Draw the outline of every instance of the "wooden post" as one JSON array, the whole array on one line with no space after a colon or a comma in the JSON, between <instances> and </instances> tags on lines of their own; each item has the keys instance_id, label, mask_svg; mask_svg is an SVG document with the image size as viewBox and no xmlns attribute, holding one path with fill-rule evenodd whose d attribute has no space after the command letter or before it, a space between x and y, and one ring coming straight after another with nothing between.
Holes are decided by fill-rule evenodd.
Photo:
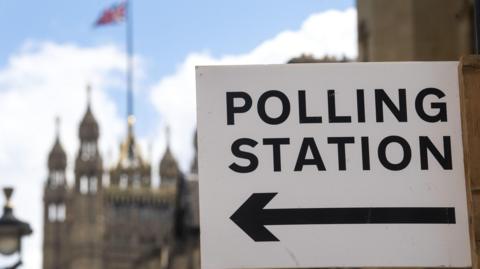
<instances>
[{"instance_id":1,"label":"wooden post","mask_svg":"<svg viewBox=\"0 0 480 269\"><path fill-rule=\"evenodd\" d=\"M469 224L472 258L472 269L478 269L478 240L476 235L480 235L480 55L469 55L461 58L458 69L459 75L460 103L462 123L462 131L464 154L465 172L467 191L467 197L469 216Z\"/></svg>"}]
</instances>

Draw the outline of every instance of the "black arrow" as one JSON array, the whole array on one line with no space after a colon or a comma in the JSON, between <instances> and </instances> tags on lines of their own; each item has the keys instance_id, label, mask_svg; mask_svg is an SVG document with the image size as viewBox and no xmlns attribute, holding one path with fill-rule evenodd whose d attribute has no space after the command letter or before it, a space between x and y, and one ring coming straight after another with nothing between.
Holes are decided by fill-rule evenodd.
<instances>
[{"instance_id":1,"label":"black arrow","mask_svg":"<svg viewBox=\"0 0 480 269\"><path fill-rule=\"evenodd\" d=\"M357 207L349 208L306 208L284 209L263 209L278 193L253 193L230 218L236 224L249 236L255 241L259 242L266 241L279 241L264 225L295 225L318 224L452 224L456 223L455 216L455 208L451 207L381 207L361 208Z\"/></svg>"}]
</instances>

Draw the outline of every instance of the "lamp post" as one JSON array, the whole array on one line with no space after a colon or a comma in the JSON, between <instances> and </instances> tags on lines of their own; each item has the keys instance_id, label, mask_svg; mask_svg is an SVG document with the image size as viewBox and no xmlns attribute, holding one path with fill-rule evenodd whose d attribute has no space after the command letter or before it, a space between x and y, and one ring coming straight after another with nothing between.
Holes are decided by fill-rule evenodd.
<instances>
[{"instance_id":1,"label":"lamp post","mask_svg":"<svg viewBox=\"0 0 480 269\"><path fill-rule=\"evenodd\" d=\"M11 255L17 252L19 253L19 261L12 266L4 268L7 269L13 269L18 267L22 264L21 255L21 238L26 235L29 235L33 232L29 224L18 219L13 215L13 209L11 201L11 197L13 193L13 188L8 187L3 189L6 200L6 202L3 210L3 214L0 218L0 254L5 255Z\"/></svg>"}]
</instances>

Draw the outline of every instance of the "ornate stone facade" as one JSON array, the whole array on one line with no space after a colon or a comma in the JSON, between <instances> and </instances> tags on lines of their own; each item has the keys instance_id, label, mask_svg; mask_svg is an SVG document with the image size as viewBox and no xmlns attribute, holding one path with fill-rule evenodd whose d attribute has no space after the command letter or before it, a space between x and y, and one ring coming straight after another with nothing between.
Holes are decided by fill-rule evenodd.
<instances>
[{"instance_id":1,"label":"ornate stone facade","mask_svg":"<svg viewBox=\"0 0 480 269\"><path fill-rule=\"evenodd\" d=\"M95 118L89 101L79 129L80 148L76 157L74 171L75 178L73 186L68 186L66 178L67 156L61 144L58 128L54 145L48 157L49 174L44 190L44 218L43 269L120 269L134 268L195 269L200 267L198 207L198 183L195 169L191 175L185 176L181 171L168 145L166 151L159 165L162 182L159 187L153 188L151 184L151 164L143 158L139 147L135 141L133 116L128 119L128 134L120 149L120 156L116 165L107 172L104 168L102 158L98 150L99 126ZM105 182L103 177L109 177L109 181ZM196 167L196 159L191 167Z\"/></svg>"}]
</instances>

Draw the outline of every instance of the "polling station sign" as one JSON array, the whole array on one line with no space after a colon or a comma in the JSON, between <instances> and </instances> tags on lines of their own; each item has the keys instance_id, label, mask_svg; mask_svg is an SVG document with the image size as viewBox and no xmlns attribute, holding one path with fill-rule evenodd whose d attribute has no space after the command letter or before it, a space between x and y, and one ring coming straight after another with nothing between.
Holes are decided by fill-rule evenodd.
<instances>
[{"instance_id":1,"label":"polling station sign","mask_svg":"<svg viewBox=\"0 0 480 269\"><path fill-rule=\"evenodd\" d=\"M352 63L242 66L201 66L196 69L197 95L202 269L241 268L279 268L415 266L420 267L471 267L458 83L456 62L418 63Z\"/></svg>"}]
</instances>

